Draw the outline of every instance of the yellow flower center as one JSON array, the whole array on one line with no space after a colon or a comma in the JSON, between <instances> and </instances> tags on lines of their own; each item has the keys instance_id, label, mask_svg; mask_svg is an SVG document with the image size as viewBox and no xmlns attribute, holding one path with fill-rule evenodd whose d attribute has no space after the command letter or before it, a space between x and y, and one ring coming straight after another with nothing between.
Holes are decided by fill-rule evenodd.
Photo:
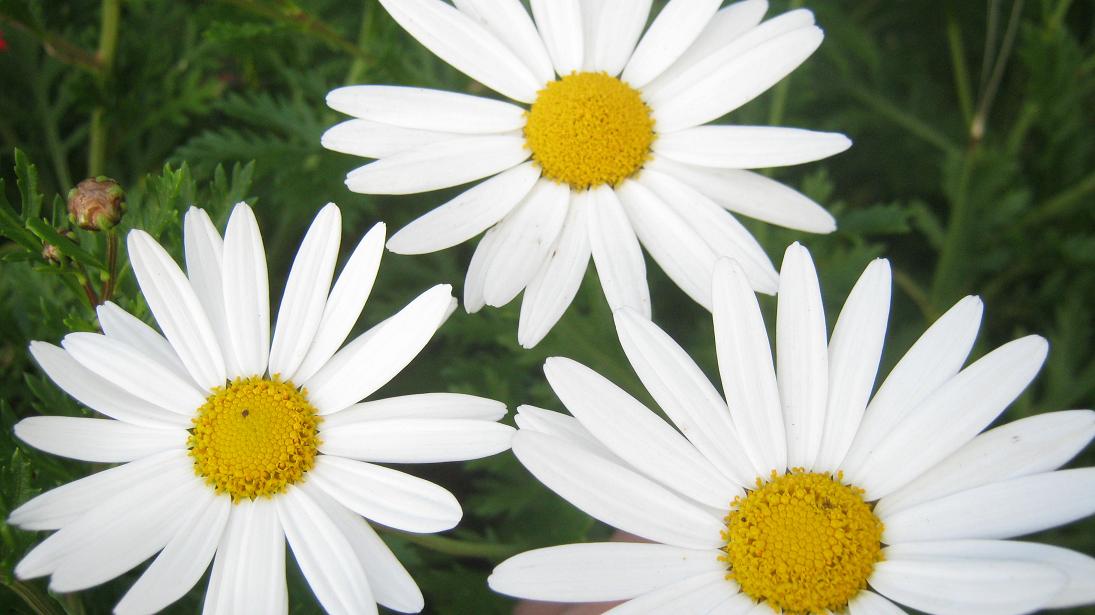
<instances>
[{"instance_id":1,"label":"yellow flower center","mask_svg":"<svg viewBox=\"0 0 1095 615\"><path fill-rule=\"evenodd\" d=\"M319 444L318 425L321 420L315 409L307 400L305 391L299 390L290 382L252 377L237 380L225 387L217 387L198 410L188 442L195 472L217 491L228 493L235 502L245 498L268 497L284 491L288 485L299 482L314 465Z\"/></svg>"},{"instance_id":2,"label":"yellow flower center","mask_svg":"<svg viewBox=\"0 0 1095 615\"><path fill-rule=\"evenodd\" d=\"M654 139L654 124L650 109L643 101L637 91L622 81L603 72L576 72L547 84L526 114L525 139L534 161L541 166L545 177L580 190L604 184L615 185L634 174L649 157L651 145Z\"/></svg>"},{"instance_id":3,"label":"yellow flower center","mask_svg":"<svg viewBox=\"0 0 1095 615\"><path fill-rule=\"evenodd\" d=\"M875 563L882 560L882 524L862 497L863 490L842 484L840 473L835 480L827 474L808 473L797 468L779 477L774 470L768 483L757 478L757 488L742 498L734 499L723 536L727 543L723 559L729 566L727 578L736 581L747 595L758 601L766 601L773 610L787 615L841 611L856 594L866 588Z\"/></svg>"}]
</instances>

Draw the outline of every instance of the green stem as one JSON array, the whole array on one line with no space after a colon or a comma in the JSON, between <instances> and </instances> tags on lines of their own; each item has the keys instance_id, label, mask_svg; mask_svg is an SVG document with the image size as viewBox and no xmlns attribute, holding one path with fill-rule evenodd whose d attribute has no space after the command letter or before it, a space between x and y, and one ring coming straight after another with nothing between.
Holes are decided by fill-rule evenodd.
<instances>
[{"instance_id":1,"label":"green stem","mask_svg":"<svg viewBox=\"0 0 1095 615\"><path fill-rule=\"evenodd\" d=\"M111 77L118 42L121 0L102 0L99 45L97 55L100 65L99 80L101 88L105 89ZM102 174L105 167L107 129L105 117L105 106L99 103L93 111L90 124L88 175L94 177ZM100 92L101 97L106 92Z\"/></svg>"},{"instance_id":2,"label":"green stem","mask_svg":"<svg viewBox=\"0 0 1095 615\"><path fill-rule=\"evenodd\" d=\"M966 64L964 46L962 40L962 32L953 16L948 11L947 26L947 33L958 102L963 115L964 122L968 127L972 121L973 111L973 104L968 69Z\"/></svg>"},{"instance_id":3,"label":"green stem","mask_svg":"<svg viewBox=\"0 0 1095 615\"><path fill-rule=\"evenodd\" d=\"M845 82L845 89L851 96L869 107L880 115L888 119L911 134L938 148L948 154L959 154L959 149L944 134L936 130L922 120L908 113L895 104L875 93L857 84Z\"/></svg>"},{"instance_id":4,"label":"green stem","mask_svg":"<svg viewBox=\"0 0 1095 615\"><path fill-rule=\"evenodd\" d=\"M1095 172L1092 172L1075 184L1069 187L1050 198L1042 205L1023 218L1018 225L1021 229L1029 226L1067 213L1075 206L1090 204L1083 199L1090 193L1095 191Z\"/></svg>"},{"instance_id":5,"label":"green stem","mask_svg":"<svg viewBox=\"0 0 1095 615\"><path fill-rule=\"evenodd\" d=\"M352 56L360 58L368 62L372 62L373 58L359 46L347 40L323 21L310 15L293 3L284 1L276 2L276 6L255 0L221 0L227 4L230 4L259 15L296 27L301 31L322 41L334 48L340 49Z\"/></svg>"},{"instance_id":6,"label":"green stem","mask_svg":"<svg viewBox=\"0 0 1095 615\"><path fill-rule=\"evenodd\" d=\"M932 286L931 303L937 308L947 304L951 298L953 284L959 278L966 255L967 229L971 213L970 209L969 186L977 152L974 146L963 156L960 174L951 206L947 230L941 254L936 268Z\"/></svg>"},{"instance_id":7,"label":"green stem","mask_svg":"<svg viewBox=\"0 0 1095 615\"><path fill-rule=\"evenodd\" d=\"M19 596L32 612L38 615L66 615L60 607L51 597L40 589L36 584L28 583L18 580L14 580L6 585L12 592Z\"/></svg>"},{"instance_id":8,"label":"green stem","mask_svg":"<svg viewBox=\"0 0 1095 615\"><path fill-rule=\"evenodd\" d=\"M471 557L485 559L491 561L501 561L525 549L521 546L504 544L466 541L433 534L415 534L392 529L381 526L375 526L382 531L436 552L457 557Z\"/></svg>"},{"instance_id":9,"label":"green stem","mask_svg":"<svg viewBox=\"0 0 1095 615\"><path fill-rule=\"evenodd\" d=\"M101 295L102 303L111 299L116 288L115 281L117 273L118 236L115 228L112 228L107 231L107 278L104 283Z\"/></svg>"},{"instance_id":10,"label":"green stem","mask_svg":"<svg viewBox=\"0 0 1095 615\"><path fill-rule=\"evenodd\" d=\"M100 70L100 63L94 54L70 42L62 36L32 26L15 19L8 15L0 13L0 21L26 33L38 40L48 55L64 63L95 73Z\"/></svg>"},{"instance_id":11,"label":"green stem","mask_svg":"<svg viewBox=\"0 0 1095 615\"><path fill-rule=\"evenodd\" d=\"M912 299L924 317L926 321L931 322L935 320L938 314L933 305L930 298L923 288L910 276L904 270L893 268L893 281Z\"/></svg>"},{"instance_id":12,"label":"green stem","mask_svg":"<svg viewBox=\"0 0 1095 615\"><path fill-rule=\"evenodd\" d=\"M370 5L366 4L363 8L363 12L356 45L358 49L364 49L372 31L374 23L374 17L375 11L371 10ZM367 55L355 55L347 74L345 83L350 84L359 83L370 63Z\"/></svg>"},{"instance_id":13,"label":"green stem","mask_svg":"<svg viewBox=\"0 0 1095 615\"><path fill-rule=\"evenodd\" d=\"M982 140L985 131L987 119L999 89L1017 34L1024 0L1016 0L1013 4L1007 27L999 53L993 65L992 73L981 95L981 99L970 126L970 139L973 144Z\"/></svg>"}]
</instances>

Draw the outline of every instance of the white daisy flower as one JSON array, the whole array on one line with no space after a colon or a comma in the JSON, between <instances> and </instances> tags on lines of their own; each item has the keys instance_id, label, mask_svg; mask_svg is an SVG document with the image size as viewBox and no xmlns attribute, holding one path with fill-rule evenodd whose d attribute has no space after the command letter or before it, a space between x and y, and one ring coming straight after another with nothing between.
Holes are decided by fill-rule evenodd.
<instances>
[{"instance_id":1,"label":"white daisy flower","mask_svg":"<svg viewBox=\"0 0 1095 615\"><path fill-rule=\"evenodd\" d=\"M466 310L506 305L524 290L517 340L527 348L539 342L559 319L577 292L591 255L609 304L651 314L641 243L660 266L694 301L711 308L710 279L718 257L740 261L752 288L769 294L776 290L778 276L761 246L730 212L803 231L826 233L836 229L832 215L802 194L747 169L792 165L825 158L850 147L845 135L788 128L707 124L752 100L786 76L815 51L824 37L809 10L795 10L761 23L768 2L748 0L719 9L722 0L670 0L643 34L652 0L531 0L532 18L517 0L455 0L455 8L439 0L380 0L392 17L429 50L473 79L524 106L498 100L429 89L372 85L337 88L327 96L329 106L356 118L333 127L321 139L328 149L379 160L352 171L345 182L352 192L409 195L489 178L395 233L387 248L400 254L420 254L451 247L486 231L469 265L464 292Z\"/></svg>"},{"instance_id":2,"label":"white daisy flower","mask_svg":"<svg viewBox=\"0 0 1095 615\"><path fill-rule=\"evenodd\" d=\"M424 600L415 582L365 519L412 533L439 532L456 526L463 512L454 495L435 484L377 464L471 460L508 449L513 429L495 422L506 413L503 403L465 395L437 393L360 402L396 375L418 354L456 305L448 285L438 285L338 350L357 320L373 285L383 249L384 226L380 223L364 236L331 288L341 235L341 215L333 203L323 208L307 232L290 272L271 342L266 257L253 211L242 203L234 209L223 240L204 211L191 208L184 219L186 274L151 236L137 229L129 234L128 247L136 278L163 335L112 303L98 308L103 333L71 333L60 345L32 342L31 353L52 380L81 403L108 418L31 417L15 425L16 436L37 449L74 459L119 465L41 494L12 512L8 522L28 530L58 530L23 557L14 571L22 579L51 575L50 588L60 593L84 589L113 579L160 553L116 606L115 613L148 613L162 609L188 592L213 560L204 613L286 613L288 606L285 570L285 540L320 604L330 613L377 613L376 602L400 612L420 612Z\"/></svg>"},{"instance_id":3,"label":"white daisy flower","mask_svg":"<svg viewBox=\"0 0 1095 615\"><path fill-rule=\"evenodd\" d=\"M828 339L817 277L807 250L796 244L787 249L780 276L774 364L760 309L742 267L720 260L713 283L715 346L726 402L693 361L667 334L632 309L617 311L616 326L625 352L647 390L677 429L591 369L565 358L550 358L544 367L549 383L573 416L526 406L520 408L512 451L541 482L593 517L651 543L593 543L558 546L526 552L499 564L488 581L494 591L530 599L571 602L629 600L611 613L841 613L879 615L903 613L894 602L931 614L1004 614L1095 603L1095 559L1063 548L1006 539L1070 522L1095 512L1095 468L1058 470L1095 436L1095 413L1089 410L1056 411L1023 419L983 432L1029 384L1047 356L1046 340L1032 335L1007 343L962 369L980 324L982 305L976 297L964 298L925 332L871 397L887 324L890 299L890 267L886 260L873 261L855 285Z\"/></svg>"}]
</instances>

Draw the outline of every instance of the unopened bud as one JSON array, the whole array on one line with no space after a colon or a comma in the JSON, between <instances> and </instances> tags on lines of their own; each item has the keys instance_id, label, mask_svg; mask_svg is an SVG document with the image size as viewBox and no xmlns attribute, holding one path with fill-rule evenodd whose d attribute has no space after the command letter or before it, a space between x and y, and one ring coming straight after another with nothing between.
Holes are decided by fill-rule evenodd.
<instances>
[{"instance_id":1,"label":"unopened bud","mask_svg":"<svg viewBox=\"0 0 1095 615\"><path fill-rule=\"evenodd\" d=\"M48 263L53 264L57 264L61 263L64 257L58 247L52 244L44 243L41 254L42 258ZM57 228L58 233L67 238L74 239L76 234L71 231L63 228Z\"/></svg>"},{"instance_id":2,"label":"unopened bud","mask_svg":"<svg viewBox=\"0 0 1095 615\"><path fill-rule=\"evenodd\" d=\"M102 176L83 180L68 193L68 208L70 222L85 230L107 230L116 225L121 219L125 211L125 193L119 184L112 179Z\"/></svg>"}]
</instances>

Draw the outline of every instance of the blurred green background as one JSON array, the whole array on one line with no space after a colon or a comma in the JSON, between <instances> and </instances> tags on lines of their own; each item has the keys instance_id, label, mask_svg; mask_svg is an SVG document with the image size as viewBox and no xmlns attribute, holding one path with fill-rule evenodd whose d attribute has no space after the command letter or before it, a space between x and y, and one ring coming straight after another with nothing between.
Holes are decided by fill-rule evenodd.
<instances>
[{"instance_id":1,"label":"blurred green background","mask_svg":"<svg viewBox=\"0 0 1095 615\"><path fill-rule=\"evenodd\" d=\"M106 173L127 188L129 211L120 228L145 227L181 257L179 216L191 203L208 208L221 225L231 204L243 198L254 205L264 232L275 298L306 225L322 205L333 200L344 210L345 249L378 220L393 231L455 194L455 190L405 197L368 197L347 192L343 175L364 161L321 149L319 135L342 118L323 104L327 90L351 83L391 83L490 94L429 54L389 18L376 2L229 0L221 2L0 0L0 177L10 204L0 254L0 516L37 493L99 469L38 453L14 441L11 425L37 413L81 415L85 412L46 380L25 352L30 339L56 342L69 330L96 330L95 318L81 285L84 279L101 292L105 234L79 231L63 250L74 259L53 267L40 259L41 238L65 224L63 194L84 177ZM806 235L746 221L778 265L785 245L797 239L810 249L820 271L830 327L851 285L869 260L883 254L893 262L895 288L883 375L933 319L965 294L979 294L987 306L974 358L1012 338L1037 332L1051 339L1050 358L1035 384L1002 417L1007 420L1047 411L1090 406L1095 390L1095 117L1095 3L1090 0L948 1L827 0L810 5L827 35L821 50L791 77L732 116L733 123L776 124L844 132L856 142L849 152L821 162L773 172L833 211L840 229L829 236ZM427 613L506 613L513 603L486 590L485 577L495 563L520 549L607 537L607 530L540 486L507 454L475 462L409 468L455 492L466 509L459 528L438 539L384 534L426 594ZM378 396L448 390L562 410L540 373L544 357L561 354L587 363L640 398L648 400L621 351L592 266L577 299L555 330L532 352L516 345L518 304L469 316L460 309L417 360ZM19 582L10 574L15 561L44 536L0 525L0 611L106 614L142 570L77 595L50 596L43 581ZM418 258L387 254L359 329L377 323L435 282L451 282L459 295L474 243ZM710 316L650 265L654 318L716 376ZM1095 555L1095 518L1034 537ZM123 254L114 300L150 321ZM321 612L294 563L289 565L291 612ZM199 612L204 579L172 612ZM801 4L773 0L770 16ZM1091 447L1073 465L1095 463ZM770 318L775 300L761 299Z\"/></svg>"}]
</instances>

